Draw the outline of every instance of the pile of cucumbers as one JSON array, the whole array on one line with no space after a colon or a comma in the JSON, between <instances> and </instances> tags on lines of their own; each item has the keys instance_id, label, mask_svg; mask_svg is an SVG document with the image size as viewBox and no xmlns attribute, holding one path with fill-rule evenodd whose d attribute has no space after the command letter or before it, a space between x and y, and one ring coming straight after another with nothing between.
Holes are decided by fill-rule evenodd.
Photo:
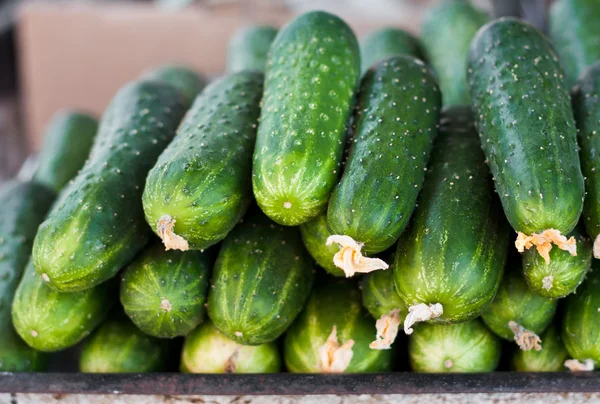
<instances>
[{"instance_id":1,"label":"pile of cucumbers","mask_svg":"<svg viewBox=\"0 0 600 404\"><path fill-rule=\"evenodd\" d=\"M320 10L300 15L282 28L255 26L241 30L230 40L226 74L211 82L185 66L169 65L147 71L118 91L99 120L79 111L64 111L52 120L35 170L0 187L0 371L45 371L50 353L75 347L81 372L122 372L263 373L274 372L345 373L411 370L418 372L591 371L600 367L600 226L600 61L600 5L584 0L558 0L551 6L549 39L532 26L514 18L493 19L467 1L448 0L428 11L419 38L397 28L382 28L359 41L344 20Z\"/></svg>"}]
</instances>

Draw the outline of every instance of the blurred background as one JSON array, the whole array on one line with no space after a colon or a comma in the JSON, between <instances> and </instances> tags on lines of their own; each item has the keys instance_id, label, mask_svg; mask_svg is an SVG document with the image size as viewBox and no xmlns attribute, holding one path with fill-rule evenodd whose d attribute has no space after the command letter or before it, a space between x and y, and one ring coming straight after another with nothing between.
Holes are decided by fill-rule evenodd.
<instances>
[{"instance_id":1,"label":"blurred background","mask_svg":"<svg viewBox=\"0 0 600 404\"><path fill-rule=\"evenodd\" d=\"M421 17L425 9L441 0L184 0L124 1L90 0L54 1L0 0L0 182L12 177L20 168L27 155L39 149L45 126L54 113L65 108L74 108L100 115L118 88L148 68L166 63L184 63L210 77L218 75L224 70L227 44L232 33L239 28L250 23L267 23L280 26L296 14L313 9L322 9L339 15L351 25L359 37L378 27L397 26L418 34ZM543 30L548 0L473 0L477 5L487 10L495 17L509 15L522 17Z\"/></svg>"}]
</instances>

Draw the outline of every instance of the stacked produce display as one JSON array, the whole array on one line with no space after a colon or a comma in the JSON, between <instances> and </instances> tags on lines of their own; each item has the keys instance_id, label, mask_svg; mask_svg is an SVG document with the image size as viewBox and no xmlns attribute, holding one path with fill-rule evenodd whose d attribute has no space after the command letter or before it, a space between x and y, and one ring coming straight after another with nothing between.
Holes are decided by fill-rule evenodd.
<instances>
[{"instance_id":1,"label":"stacked produce display","mask_svg":"<svg viewBox=\"0 0 600 404\"><path fill-rule=\"evenodd\" d=\"M300 15L279 30L268 26L247 27L230 40L226 74L210 83L185 66L171 65L149 70L119 90L100 119L67 110L53 119L31 180L14 179L0 188L0 371L43 371L51 353L79 345L81 372L118 372L267 373L274 372L345 373L411 370L416 372L591 371L600 366L600 170L600 63L598 54L600 5L585 0L558 0L550 12L550 40L528 23L512 18L492 19L466 1L449 0L431 10L423 23L421 39L397 28L383 28L358 41L347 23L332 14L316 11Z\"/></svg>"}]
</instances>

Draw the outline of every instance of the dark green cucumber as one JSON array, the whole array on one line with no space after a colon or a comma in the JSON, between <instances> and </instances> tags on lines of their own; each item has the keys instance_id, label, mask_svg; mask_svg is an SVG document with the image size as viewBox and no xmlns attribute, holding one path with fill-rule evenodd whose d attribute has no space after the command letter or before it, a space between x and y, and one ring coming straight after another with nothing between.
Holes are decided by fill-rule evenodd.
<instances>
[{"instance_id":1,"label":"dark green cucumber","mask_svg":"<svg viewBox=\"0 0 600 404\"><path fill-rule=\"evenodd\" d=\"M262 91L262 74L255 72L240 72L226 77L209 85L196 100L179 127L175 138L160 156L154 168L149 172L143 196L143 204L147 222L162 239L167 249L205 249L223 239L242 217L252 199L250 172L257 125L260 109L259 104Z\"/></svg>"},{"instance_id":2,"label":"dark green cucumber","mask_svg":"<svg viewBox=\"0 0 600 404\"><path fill-rule=\"evenodd\" d=\"M333 234L349 236L357 242L363 243L364 252L374 254L389 248L398 238L408 223L416 203L417 196L421 188L433 141L437 134L440 106L440 92L431 71L421 61L409 56L397 56L379 63L366 74L362 81L357 109L359 113L344 174L332 194L327 213L328 225Z\"/></svg>"},{"instance_id":3,"label":"dark green cucumber","mask_svg":"<svg viewBox=\"0 0 600 404\"><path fill-rule=\"evenodd\" d=\"M566 348L572 358L582 361L590 360L594 361L596 368L600 368L600 266L594 261L594 268L590 272L582 285L575 294L570 295L566 300L562 325L562 338Z\"/></svg>"},{"instance_id":4,"label":"dark green cucumber","mask_svg":"<svg viewBox=\"0 0 600 404\"><path fill-rule=\"evenodd\" d=\"M421 46L418 39L408 32L402 29L391 27L385 27L372 32L360 40L361 66L362 75L372 66L378 62L391 57L399 55L409 55L423 60Z\"/></svg>"},{"instance_id":5,"label":"dark green cucumber","mask_svg":"<svg viewBox=\"0 0 600 404\"><path fill-rule=\"evenodd\" d=\"M89 155L98 127L98 121L93 117L85 113L74 111L63 111L54 115L46 131L44 137L44 144L39 156L38 167L33 176L33 180L45 185L57 193L61 191L78 172L84 164Z\"/></svg>"},{"instance_id":6,"label":"dark green cucumber","mask_svg":"<svg viewBox=\"0 0 600 404\"><path fill-rule=\"evenodd\" d=\"M360 288L362 292L362 301L363 305L376 320L383 316L389 314L394 310L399 310L400 317L404 318L408 312L405 304L396 291L394 284L393 271L392 267L391 269L375 271L364 276L360 282Z\"/></svg>"},{"instance_id":7,"label":"dark green cucumber","mask_svg":"<svg viewBox=\"0 0 600 404\"><path fill-rule=\"evenodd\" d=\"M0 372L37 372L46 370L48 359L48 355L42 352L36 350L27 345L16 333L10 323L0 330Z\"/></svg>"},{"instance_id":8,"label":"dark green cucumber","mask_svg":"<svg viewBox=\"0 0 600 404\"><path fill-rule=\"evenodd\" d=\"M577 255L573 256L568 252L554 247L550 252L550 263L547 264L541 256L535 250L528 250L523 253L523 268L525 280L530 290L549 298L561 298L575 292L576 288L580 285L591 266L592 258L592 243L589 237L585 233L583 228L579 226L569 235L575 237L577 244Z\"/></svg>"},{"instance_id":9,"label":"dark green cucumber","mask_svg":"<svg viewBox=\"0 0 600 404\"><path fill-rule=\"evenodd\" d=\"M473 6L470 1L460 0L441 1L438 6L431 7L424 18L421 28L421 38L426 56L437 75L442 94L443 106L470 104L469 90L467 85L466 70L470 42L477 32L489 19L487 14Z\"/></svg>"},{"instance_id":10,"label":"dark green cucumber","mask_svg":"<svg viewBox=\"0 0 600 404\"><path fill-rule=\"evenodd\" d=\"M589 66L600 59L600 26L597 22L600 18L600 11L597 0L558 0L553 2L549 14L549 34L565 72L567 86L571 88L584 70Z\"/></svg>"},{"instance_id":11,"label":"dark green cucumber","mask_svg":"<svg viewBox=\"0 0 600 404\"><path fill-rule=\"evenodd\" d=\"M207 84L206 79L195 71L188 67L179 65L166 65L147 71L143 76L144 78L154 80L161 81L171 85L181 92L184 97L185 108L189 107L193 102L196 97L203 89Z\"/></svg>"},{"instance_id":12,"label":"dark green cucumber","mask_svg":"<svg viewBox=\"0 0 600 404\"><path fill-rule=\"evenodd\" d=\"M339 251L339 247L335 244L329 245L326 244L328 237L332 235L327 226L327 215L324 213L318 216L314 220L301 224L300 228L303 242L306 248L318 265L334 276L345 276L344 271L339 268L334 264L333 259L334 255Z\"/></svg>"},{"instance_id":13,"label":"dark green cucumber","mask_svg":"<svg viewBox=\"0 0 600 404\"><path fill-rule=\"evenodd\" d=\"M501 354L501 340L487 329L479 319L476 319L452 325L430 324L423 324L418 327L408 340L409 359L412 370L416 372L437 373L453 372L460 373L490 372L495 370L498 365Z\"/></svg>"},{"instance_id":14,"label":"dark green cucumber","mask_svg":"<svg viewBox=\"0 0 600 404\"><path fill-rule=\"evenodd\" d=\"M247 70L264 71L267 58L267 54L273 41L277 34L277 28L267 25L251 25L242 28L235 32L231 38L227 50L227 57L226 68L227 72L232 73Z\"/></svg>"},{"instance_id":15,"label":"dark green cucumber","mask_svg":"<svg viewBox=\"0 0 600 404\"><path fill-rule=\"evenodd\" d=\"M120 299L126 313L137 327L147 334L155 337L168 338L186 335L203 321L205 311L204 306L206 298L210 271L210 261L206 255L198 251L183 252L177 251L166 251L159 242L153 243L123 271L120 289Z\"/></svg>"},{"instance_id":16,"label":"dark green cucumber","mask_svg":"<svg viewBox=\"0 0 600 404\"><path fill-rule=\"evenodd\" d=\"M145 177L160 153L171 139L180 120L184 113L182 97L175 88L167 84L153 81L136 81L125 86L118 92L103 115L90 157L71 185L65 189L46 220L40 227L34 243L33 258L36 270L52 288L62 291L79 291L93 287L112 277L140 251L148 241L150 230L145 222L141 199Z\"/></svg>"},{"instance_id":17,"label":"dark green cucumber","mask_svg":"<svg viewBox=\"0 0 600 404\"><path fill-rule=\"evenodd\" d=\"M181 371L187 373L270 373L279 372L281 368L281 361L279 351L275 342L254 346L242 345L228 338L208 321L199 326L186 337L183 348L181 362Z\"/></svg>"},{"instance_id":18,"label":"dark green cucumber","mask_svg":"<svg viewBox=\"0 0 600 404\"><path fill-rule=\"evenodd\" d=\"M338 178L344 145L346 125L351 112L354 92L358 83L360 68L360 56L357 41L351 29L339 17L323 12L316 11L304 14L294 19L280 31L272 45L267 60L264 94L253 164L253 190L259 206L272 220L284 225L297 225L312 220L325 209L330 194Z\"/></svg>"},{"instance_id":19,"label":"dark green cucumber","mask_svg":"<svg viewBox=\"0 0 600 404\"><path fill-rule=\"evenodd\" d=\"M309 297L313 281L314 267L310 258L304 249L298 229L280 226L275 224L261 213L248 218L234 229L224 241L219 252L214 268L208 300L208 313L215 326L229 338L241 344L256 345L272 341L279 337L290 325L301 311Z\"/></svg>"},{"instance_id":20,"label":"dark green cucumber","mask_svg":"<svg viewBox=\"0 0 600 404\"><path fill-rule=\"evenodd\" d=\"M121 314L104 322L85 343L81 353L79 367L81 372L92 373L133 373L165 371L168 353L168 342L148 336L141 331L125 316Z\"/></svg>"},{"instance_id":21,"label":"dark green cucumber","mask_svg":"<svg viewBox=\"0 0 600 404\"><path fill-rule=\"evenodd\" d=\"M442 116L440 134L434 148L419 203L409 230L402 236L397 248L394 267L394 280L397 291L408 307L420 304L441 304L444 313L430 320L434 322L453 323L470 320L480 315L491 302L499 286L504 269L509 238L509 228L493 189L493 185L473 124L469 108L462 106L447 109Z\"/></svg>"},{"instance_id":22,"label":"dark green cucumber","mask_svg":"<svg viewBox=\"0 0 600 404\"><path fill-rule=\"evenodd\" d=\"M375 339L375 322L362 306L360 292L355 282L344 279L320 279L317 284L304 310L287 332L284 342L284 358L288 371L298 373L335 372L358 373L391 371L394 356L392 350L378 350L370 349L369 344ZM337 369L333 368L331 363L322 363L319 350L326 345L328 339L335 340L342 347L350 345L353 340L351 359L347 365Z\"/></svg>"},{"instance_id":23,"label":"dark green cucumber","mask_svg":"<svg viewBox=\"0 0 600 404\"><path fill-rule=\"evenodd\" d=\"M578 130L578 136L580 151L581 168L584 176L586 196L582 216L586 230L594 242L594 257L600 259L600 168L597 164L600 150L600 60L587 70L577 83L572 94L573 111Z\"/></svg>"},{"instance_id":24,"label":"dark green cucumber","mask_svg":"<svg viewBox=\"0 0 600 404\"><path fill-rule=\"evenodd\" d=\"M65 349L74 345L90 334L93 329L102 322L112 305L115 299L113 292L117 284L113 281L106 282L94 288L78 292L67 293L59 292L47 286L40 276L36 273L32 262L30 262L16 291L12 308L12 316L14 327L22 339L30 346L40 351L51 352Z\"/></svg>"},{"instance_id":25,"label":"dark green cucumber","mask_svg":"<svg viewBox=\"0 0 600 404\"><path fill-rule=\"evenodd\" d=\"M564 83L564 76L556 55L547 39L531 25L511 18L502 18L486 25L473 40L469 55L468 78L476 122L482 145L495 180L495 186L510 224L516 231L529 235L551 229L558 231L564 236L571 232L577 223L582 210L584 193L584 183L579 162L576 131L567 88Z\"/></svg>"},{"instance_id":26,"label":"dark green cucumber","mask_svg":"<svg viewBox=\"0 0 600 404\"><path fill-rule=\"evenodd\" d=\"M515 349L512 358L512 368L517 371L522 372L556 372L566 370L564 366L565 361L570 357L565 348L557 327L551 324L540 336L543 343L543 349L539 351L534 350L524 351L520 349Z\"/></svg>"}]
</instances>

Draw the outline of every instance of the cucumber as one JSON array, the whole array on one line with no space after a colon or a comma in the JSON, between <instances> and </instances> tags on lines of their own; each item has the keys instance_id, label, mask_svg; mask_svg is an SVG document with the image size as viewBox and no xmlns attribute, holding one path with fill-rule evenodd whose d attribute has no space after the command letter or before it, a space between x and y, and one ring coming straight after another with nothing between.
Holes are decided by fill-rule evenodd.
<instances>
[{"instance_id":1,"label":"cucumber","mask_svg":"<svg viewBox=\"0 0 600 404\"><path fill-rule=\"evenodd\" d=\"M594 262L594 268L589 273L585 281L575 294L570 295L566 300L562 325L562 338L569 355L576 360L584 362L592 360L597 369L600 367L600 310L600 266Z\"/></svg>"},{"instance_id":2,"label":"cucumber","mask_svg":"<svg viewBox=\"0 0 600 404\"><path fill-rule=\"evenodd\" d=\"M552 3L548 16L549 34L564 69L568 88L572 87L582 72L589 66L600 59L600 26L597 21L600 17L600 9L596 0L557 0Z\"/></svg>"},{"instance_id":3,"label":"cucumber","mask_svg":"<svg viewBox=\"0 0 600 404\"><path fill-rule=\"evenodd\" d=\"M580 150L581 169L584 175L586 195L582 216L587 233L591 236L594 241L593 248L594 258L600 258L600 202L600 172L596 171L596 163L598 159L598 150L600 150L600 110L600 61L587 69L575 86L572 95L572 100L574 116L577 125Z\"/></svg>"},{"instance_id":4,"label":"cucumber","mask_svg":"<svg viewBox=\"0 0 600 404\"><path fill-rule=\"evenodd\" d=\"M546 261L550 260L548 253L553 243L575 255L576 251L575 239L565 237L577 224L583 206L584 182L580 167L575 126L568 93L557 57L547 39L532 26L513 18L503 18L485 25L473 40L469 56L468 78L476 122L482 145L495 180L495 186L510 224L519 234L515 245L520 252L535 246Z\"/></svg>"},{"instance_id":5,"label":"cucumber","mask_svg":"<svg viewBox=\"0 0 600 404\"><path fill-rule=\"evenodd\" d=\"M327 240L332 234L327 226L327 214L323 213L313 220L299 225L303 243L307 250L311 255L319 266L326 270L331 275L340 277L345 275L344 271L337 267L334 263L333 259L335 255L339 250L338 246L333 244L327 245Z\"/></svg>"},{"instance_id":6,"label":"cucumber","mask_svg":"<svg viewBox=\"0 0 600 404\"><path fill-rule=\"evenodd\" d=\"M583 280L586 274L591 267L592 257L592 243L582 227L578 226L570 235L576 239L578 248L576 256L571 256L568 252L558 249L551 250L550 255L550 263L546 264L542 257L533 250L528 250L523 253L523 268L525 280L530 290L542 296L550 298L561 298L573 293Z\"/></svg>"},{"instance_id":7,"label":"cucumber","mask_svg":"<svg viewBox=\"0 0 600 404\"><path fill-rule=\"evenodd\" d=\"M369 345L374 337L375 322L362 306L360 292L355 282L344 279L320 279L317 284L304 310L287 332L284 341L284 358L288 371L296 373L358 373L391 371L394 355L392 350L380 350L370 349Z\"/></svg>"},{"instance_id":8,"label":"cucumber","mask_svg":"<svg viewBox=\"0 0 600 404\"><path fill-rule=\"evenodd\" d=\"M117 315L103 323L86 342L81 352L79 367L81 372L92 373L135 373L165 371L168 353L168 345L167 341L154 338L144 334L124 315Z\"/></svg>"},{"instance_id":9,"label":"cucumber","mask_svg":"<svg viewBox=\"0 0 600 404\"><path fill-rule=\"evenodd\" d=\"M205 322L193 331L186 337L183 348L181 362L181 371L187 373L270 373L279 372L281 367L281 359L276 343L272 342L254 346L242 345L228 338L209 322Z\"/></svg>"},{"instance_id":10,"label":"cucumber","mask_svg":"<svg viewBox=\"0 0 600 404\"><path fill-rule=\"evenodd\" d=\"M208 257L199 251L193 251L185 253L178 251L165 251L161 243L153 243L124 270L120 289L120 299L126 313L136 326L148 335L163 338L172 338L186 335L203 321L205 311L204 306L206 298L210 269L210 263Z\"/></svg>"},{"instance_id":11,"label":"cucumber","mask_svg":"<svg viewBox=\"0 0 600 404\"><path fill-rule=\"evenodd\" d=\"M470 42L477 32L489 19L487 14L472 5L470 1L460 0L448 0L430 8L424 17L421 27L421 38L426 56L437 76L441 88L443 105L446 106L470 104L471 100L467 84L466 69Z\"/></svg>"},{"instance_id":12,"label":"cucumber","mask_svg":"<svg viewBox=\"0 0 600 404\"><path fill-rule=\"evenodd\" d=\"M161 155L153 169L149 172L143 196L143 204L147 222L162 239L167 249L204 249L222 240L242 217L252 199L250 171L257 124L260 110L259 104L262 90L262 74L255 72L241 72L226 77L211 84L196 100L179 127L173 141Z\"/></svg>"},{"instance_id":13,"label":"cucumber","mask_svg":"<svg viewBox=\"0 0 600 404\"><path fill-rule=\"evenodd\" d=\"M46 370L48 359L47 354L41 352L31 348L17 335L10 323L0 329L0 372L38 372Z\"/></svg>"},{"instance_id":14,"label":"cucumber","mask_svg":"<svg viewBox=\"0 0 600 404\"><path fill-rule=\"evenodd\" d=\"M145 177L161 151L171 139L178 123L184 113L182 98L173 86L153 81L137 81L127 85L118 92L103 115L90 157L71 185L64 190L45 221L41 226L34 242L33 257L36 270L51 288L61 291L80 291L94 287L112 277L142 249L148 241L150 230L145 222L141 199Z\"/></svg>"},{"instance_id":15,"label":"cucumber","mask_svg":"<svg viewBox=\"0 0 600 404\"><path fill-rule=\"evenodd\" d=\"M91 333L94 328L102 322L115 300L112 292L116 285L114 281L106 282L94 288L79 292L65 293L57 291L47 286L45 282L36 273L32 262L30 262L16 291L12 308L12 316L14 327L22 339L30 346L35 349L46 352L58 351L73 346Z\"/></svg>"},{"instance_id":16,"label":"cucumber","mask_svg":"<svg viewBox=\"0 0 600 404\"><path fill-rule=\"evenodd\" d=\"M65 110L54 115L44 135L44 144L38 159L38 167L33 176L33 180L46 186L58 194L78 172L84 164L89 155L98 127L98 121L90 115L76 111Z\"/></svg>"},{"instance_id":17,"label":"cucumber","mask_svg":"<svg viewBox=\"0 0 600 404\"><path fill-rule=\"evenodd\" d=\"M314 11L299 16L286 25L278 34L270 49L267 61L264 91L253 164L253 191L259 206L275 222L288 226L298 225L316 218L326 207L329 196L338 178L344 145L346 125L352 109L354 92L357 86L360 72L360 56L357 41L351 29L338 17L324 12Z\"/></svg>"},{"instance_id":18,"label":"cucumber","mask_svg":"<svg viewBox=\"0 0 600 404\"><path fill-rule=\"evenodd\" d=\"M362 75L373 65L387 58L399 55L409 55L423 60L421 46L418 39L410 33L402 29L391 27L385 27L377 30L373 31L360 40L361 66Z\"/></svg>"},{"instance_id":19,"label":"cucumber","mask_svg":"<svg viewBox=\"0 0 600 404\"><path fill-rule=\"evenodd\" d=\"M517 371L522 372L556 372L565 370L564 363L569 357L561 338L558 328L553 325L547 328L540 336L543 342L543 349L539 351L532 350L526 351L516 349L512 357L512 368Z\"/></svg>"},{"instance_id":20,"label":"cucumber","mask_svg":"<svg viewBox=\"0 0 600 404\"><path fill-rule=\"evenodd\" d=\"M247 70L264 71L267 58L267 54L273 41L277 34L277 28L267 25L250 25L236 31L230 40L227 50L226 72L232 73Z\"/></svg>"},{"instance_id":21,"label":"cucumber","mask_svg":"<svg viewBox=\"0 0 600 404\"><path fill-rule=\"evenodd\" d=\"M553 300L539 295L529 290L521 274L517 270L513 269L514 263L509 263L510 270L506 272L498 291L492 303L481 316L486 325L497 335L506 340L514 340L522 350L529 350L533 348L539 350L543 348L543 343L538 336L545 330L552 321L556 311L558 300Z\"/></svg>"},{"instance_id":22,"label":"cucumber","mask_svg":"<svg viewBox=\"0 0 600 404\"><path fill-rule=\"evenodd\" d=\"M230 339L245 345L259 345L275 340L287 329L301 311L309 297L313 281L314 268L311 260L303 247L299 232L296 228L290 228L276 225L261 213L247 218L223 241L215 264L208 299L208 315L215 326Z\"/></svg>"},{"instance_id":23,"label":"cucumber","mask_svg":"<svg viewBox=\"0 0 600 404\"><path fill-rule=\"evenodd\" d=\"M196 97L203 89L207 83L204 77L188 67L180 65L164 65L148 71L143 75L144 78L164 82L171 85L181 92L184 98L185 107L188 108L193 102Z\"/></svg>"},{"instance_id":24,"label":"cucumber","mask_svg":"<svg viewBox=\"0 0 600 404\"><path fill-rule=\"evenodd\" d=\"M497 368L501 354L501 340L487 329L479 319L476 319L452 325L430 324L423 324L416 328L414 333L408 340L409 359L412 370L416 372L439 373L451 372L458 373L492 372Z\"/></svg>"},{"instance_id":25,"label":"cucumber","mask_svg":"<svg viewBox=\"0 0 600 404\"><path fill-rule=\"evenodd\" d=\"M435 144L422 193L409 230L401 237L396 252L393 274L397 292L412 312L418 310L406 317L405 332L410 335L412 324L417 321L428 321L444 323L455 323L470 320L480 315L492 301L500 284L505 264L509 238L509 228L497 198L473 124L469 107L459 106L446 109L442 115L440 134Z\"/></svg>"}]
</instances>

